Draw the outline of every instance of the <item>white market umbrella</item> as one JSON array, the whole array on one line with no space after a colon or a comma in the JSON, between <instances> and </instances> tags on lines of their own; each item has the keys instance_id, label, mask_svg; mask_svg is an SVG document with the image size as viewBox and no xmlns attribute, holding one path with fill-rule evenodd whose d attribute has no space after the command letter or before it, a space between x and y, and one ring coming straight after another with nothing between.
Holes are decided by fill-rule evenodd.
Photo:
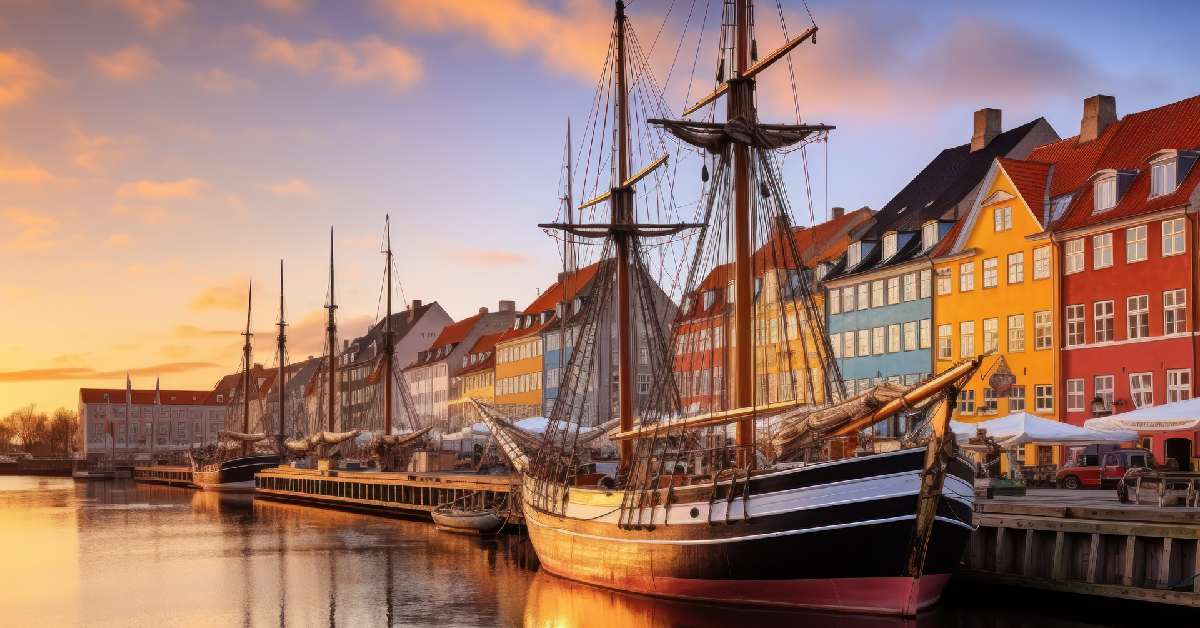
<instances>
[{"instance_id":1,"label":"white market umbrella","mask_svg":"<svg viewBox=\"0 0 1200 628\"><path fill-rule=\"evenodd\" d=\"M978 429L982 429L1002 447L1010 448L1033 443L1045 445L1079 445L1129 442L1137 439L1136 433L1122 430L1114 431L1103 431L1075 426L1070 424L1041 417L1024 412L1018 412L1000 418L974 423L951 421L951 427L958 442L963 443L973 437Z\"/></svg>"},{"instance_id":2,"label":"white market umbrella","mask_svg":"<svg viewBox=\"0 0 1200 628\"><path fill-rule=\"evenodd\" d=\"M1200 431L1200 399L1190 399L1161 405L1145 407L1119 414L1091 419L1084 423L1085 428L1097 430L1129 430L1141 433L1150 432Z\"/></svg>"}]
</instances>

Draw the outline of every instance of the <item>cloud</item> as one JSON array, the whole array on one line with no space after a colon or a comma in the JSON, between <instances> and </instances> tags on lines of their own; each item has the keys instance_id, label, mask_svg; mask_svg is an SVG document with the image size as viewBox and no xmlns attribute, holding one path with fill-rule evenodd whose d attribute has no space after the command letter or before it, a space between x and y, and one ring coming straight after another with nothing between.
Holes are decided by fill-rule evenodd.
<instances>
[{"instance_id":1,"label":"cloud","mask_svg":"<svg viewBox=\"0 0 1200 628\"><path fill-rule=\"evenodd\" d=\"M377 7L399 26L420 31L461 32L476 38L482 38L501 51L515 54L526 53L537 55L547 67L593 82L599 74L607 51L613 18L611 3L598 0L573 0L560 10L550 9L531 0L461 0L454 2L429 2L425 0L376 0Z\"/></svg>"},{"instance_id":2,"label":"cloud","mask_svg":"<svg viewBox=\"0 0 1200 628\"><path fill-rule=\"evenodd\" d=\"M154 32L163 26L179 17L191 8L185 0L109 0L138 20L146 30Z\"/></svg>"},{"instance_id":3,"label":"cloud","mask_svg":"<svg viewBox=\"0 0 1200 628\"><path fill-rule=\"evenodd\" d=\"M229 73L219 68L213 68L206 71L197 73L195 77L196 84L206 91L219 94L227 94L250 91L256 88L255 82L249 79Z\"/></svg>"},{"instance_id":4,"label":"cloud","mask_svg":"<svg viewBox=\"0 0 1200 628\"><path fill-rule=\"evenodd\" d=\"M181 345L163 345L160 352L166 357L172 359L178 359L186 357L194 352L193 348L189 345L179 344Z\"/></svg>"},{"instance_id":5,"label":"cloud","mask_svg":"<svg viewBox=\"0 0 1200 628\"><path fill-rule=\"evenodd\" d=\"M274 184L267 186L270 192L274 195L280 197L287 197L310 196L315 194L316 190L303 180L296 178L292 178L286 182Z\"/></svg>"},{"instance_id":6,"label":"cloud","mask_svg":"<svg viewBox=\"0 0 1200 628\"><path fill-rule=\"evenodd\" d=\"M268 9L279 13L291 15L296 15L305 11L310 7L310 0L260 0L261 4Z\"/></svg>"},{"instance_id":7,"label":"cloud","mask_svg":"<svg viewBox=\"0 0 1200 628\"><path fill-rule=\"evenodd\" d=\"M122 198L137 198L158 200L196 198L206 185L202 180L195 178L187 178L179 180L157 181L145 180L124 183L117 190L117 195Z\"/></svg>"},{"instance_id":8,"label":"cloud","mask_svg":"<svg viewBox=\"0 0 1200 628\"><path fill-rule=\"evenodd\" d=\"M246 279L242 277L230 277L214 285L207 286L199 291L189 302L189 307L197 311L217 309L222 310L242 310L246 307L247 289Z\"/></svg>"},{"instance_id":9,"label":"cloud","mask_svg":"<svg viewBox=\"0 0 1200 628\"><path fill-rule=\"evenodd\" d=\"M161 68L162 66L148 49L140 45L135 44L107 55L91 54L89 58L93 66L104 75L113 80L130 82L144 79Z\"/></svg>"},{"instance_id":10,"label":"cloud","mask_svg":"<svg viewBox=\"0 0 1200 628\"><path fill-rule=\"evenodd\" d=\"M107 248L118 249L123 249L128 247L131 243L131 237L127 234L118 233L110 235L105 241L104 244Z\"/></svg>"},{"instance_id":11,"label":"cloud","mask_svg":"<svg viewBox=\"0 0 1200 628\"><path fill-rule=\"evenodd\" d=\"M50 81L50 75L43 69L40 59L32 52L16 49L0 50L0 107L13 105L24 101L35 92Z\"/></svg>"},{"instance_id":12,"label":"cloud","mask_svg":"<svg viewBox=\"0 0 1200 628\"><path fill-rule=\"evenodd\" d=\"M129 369L103 371L88 367L59 367L6 371L0 371L0 382L66 381L77 380L123 378L127 374L132 377L151 376L185 373L197 370L214 368L221 365L210 362L170 362Z\"/></svg>"},{"instance_id":13,"label":"cloud","mask_svg":"<svg viewBox=\"0 0 1200 628\"><path fill-rule=\"evenodd\" d=\"M100 134L92 135L75 126L70 133L70 138L67 143L67 150L72 154L72 163L78 168L93 172L106 172L121 163L140 147L141 139L135 136L112 136Z\"/></svg>"},{"instance_id":14,"label":"cloud","mask_svg":"<svg viewBox=\"0 0 1200 628\"><path fill-rule=\"evenodd\" d=\"M454 257L472 264L485 266L522 264L528 261L527 257L516 252L494 249L459 249Z\"/></svg>"},{"instance_id":15,"label":"cloud","mask_svg":"<svg viewBox=\"0 0 1200 628\"><path fill-rule=\"evenodd\" d=\"M20 157L0 151L0 183L35 185L41 185L54 181L56 177L36 163Z\"/></svg>"},{"instance_id":16,"label":"cloud","mask_svg":"<svg viewBox=\"0 0 1200 628\"><path fill-rule=\"evenodd\" d=\"M238 332L227 330L220 330L206 329L193 325L177 325L173 333L175 337L188 339L197 338L225 336L231 337Z\"/></svg>"},{"instance_id":17,"label":"cloud","mask_svg":"<svg viewBox=\"0 0 1200 628\"><path fill-rule=\"evenodd\" d=\"M15 208L0 209L0 220L9 223L11 228L0 230L0 234L10 236L6 239L0 240L0 249L12 251L25 252L41 251L53 247L57 242L50 238L59 227L59 221L51 216L36 213L27 209Z\"/></svg>"},{"instance_id":18,"label":"cloud","mask_svg":"<svg viewBox=\"0 0 1200 628\"><path fill-rule=\"evenodd\" d=\"M159 206L142 207L136 206L131 206L118 204L113 206L112 213L114 216L125 217L135 217L144 224L151 225L155 225L162 224L170 220L172 216L170 211L166 208Z\"/></svg>"},{"instance_id":19,"label":"cloud","mask_svg":"<svg viewBox=\"0 0 1200 628\"><path fill-rule=\"evenodd\" d=\"M310 311L288 327L288 344L289 352L295 360L302 356L322 354L325 347L327 312L323 309ZM355 338L365 333L372 321L368 315L340 316L338 322L338 338Z\"/></svg>"},{"instance_id":20,"label":"cloud","mask_svg":"<svg viewBox=\"0 0 1200 628\"><path fill-rule=\"evenodd\" d=\"M347 43L329 39L320 39L305 43L296 43L282 36L276 36L257 28L248 27L245 31L254 43L254 55L261 62L282 66L304 75L326 75L341 85L359 85L369 83L382 83L396 90L403 90L422 78L423 69L421 59L406 48L390 44L375 35Z\"/></svg>"}]
</instances>

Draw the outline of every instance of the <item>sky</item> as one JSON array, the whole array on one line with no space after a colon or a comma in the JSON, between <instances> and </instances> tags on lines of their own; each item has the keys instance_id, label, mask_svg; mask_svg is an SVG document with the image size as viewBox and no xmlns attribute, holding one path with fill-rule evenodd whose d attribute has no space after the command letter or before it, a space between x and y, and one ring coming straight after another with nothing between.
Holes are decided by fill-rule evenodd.
<instances>
[{"instance_id":1,"label":"sky","mask_svg":"<svg viewBox=\"0 0 1200 628\"><path fill-rule=\"evenodd\" d=\"M321 354L329 230L334 228L341 332L348 338L380 317L383 217L390 213L400 299L437 300L456 320L509 298L524 306L552 281L561 264L557 245L535 226L557 216L565 125L585 126L607 47L613 5L605 0L372 0L354 1L290 0L0 0L0 415L31 402L43 410L76 405L80 386L123 387L127 371L138 388L210 388L221 374L237 370L248 281L255 284L256 360L273 362L271 325L278 315L278 264L284 259L292 359ZM1200 94L1191 28L1200 18L1197 3L1045 2L967 3L810 0L807 6L820 29L815 45L802 45L791 57L795 97L783 62L765 73L758 89L762 119L820 121L838 126L827 142L787 156L782 165L798 225L826 219L830 206L879 208L942 148L970 141L972 111L984 107L1002 108L1005 129L1045 116L1063 138L1077 134L1083 98L1098 93L1114 95L1120 115ZM678 110L713 83L720 0L633 0L629 16L668 104ZM763 52L783 40L775 5L759 1L756 30ZM783 15L792 35L812 23L803 2L783 0Z\"/></svg>"}]
</instances>

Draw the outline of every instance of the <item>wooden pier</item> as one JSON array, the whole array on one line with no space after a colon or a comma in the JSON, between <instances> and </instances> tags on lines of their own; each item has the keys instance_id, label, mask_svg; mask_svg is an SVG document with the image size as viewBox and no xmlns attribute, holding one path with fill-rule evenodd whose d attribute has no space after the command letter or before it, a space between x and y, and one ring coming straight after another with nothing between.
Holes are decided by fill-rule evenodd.
<instances>
[{"instance_id":1,"label":"wooden pier","mask_svg":"<svg viewBox=\"0 0 1200 628\"><path fill-rule=\"evenodd\" d=\"M135 482L194 488L195 486L192 481L192 472L190 467L186 466L153 465L145 467L134 467L132 475Z\"/></svg>"},{"instance_id":2,"label":"wooden pier","mask_svg":"<svg viewBox=\"0 0 1200 628\"><path fill-rule=\"evenodd\" d=\"M1027 497L1010 497L979 501L975 519L979 527L970 543L959 577L986 582L1106 597L1193 607L1200 607L1200 509L1127 504L1119 504L1113 491L1031 491Z\"/></svg>"},{"instance_id":3,"label":"wooden pier","mask_svg":"<svg viewBox=\"0 0 1200 628\"><path fill-rule=\"evenodd\" d=\"M256 497L282 500L380 514L428 518L431 511L441 504L456 500L471 500L471 504L484 507L502 504L513 489L515 480L512 476L485 475L443 472L429 473L391 473L360 471L323 471L312 469L299 469L282 466L256 475Z\"/></svg>"}]
</instances>

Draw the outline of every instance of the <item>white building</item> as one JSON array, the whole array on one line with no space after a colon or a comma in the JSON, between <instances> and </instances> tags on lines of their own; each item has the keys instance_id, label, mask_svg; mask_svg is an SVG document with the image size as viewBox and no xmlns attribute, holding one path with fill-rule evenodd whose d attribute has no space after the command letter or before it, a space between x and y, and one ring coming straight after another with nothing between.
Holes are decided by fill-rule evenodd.
<instances>
[{"instance_id":1,"label":"white building","mask_svg":"<svg viewBox=\"0 0 1200 628\"><path fill-rule=\"evenodd\" d=\"M114 452L117 459L131 459L137 454L149 454L152 448L157 452L179 456L190 447L216 442L217 434L223 427L226 407L212 390L133 390L128 405L125 389L106 389L80 388L79 393L79 409L80 425L75 444L76 452L89 457L107 457ZM155 434L153 444L149 438Z\"/></svg>"}]
</instances>

